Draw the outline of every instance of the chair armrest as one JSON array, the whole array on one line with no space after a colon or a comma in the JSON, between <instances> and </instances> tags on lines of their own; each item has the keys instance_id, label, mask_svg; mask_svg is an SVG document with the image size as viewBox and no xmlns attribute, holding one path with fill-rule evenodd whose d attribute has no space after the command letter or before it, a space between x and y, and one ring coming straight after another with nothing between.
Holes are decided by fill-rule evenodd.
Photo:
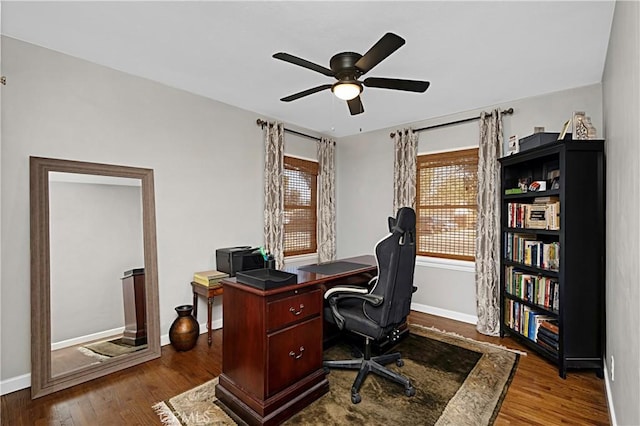
<instances>
[{"instance_id":1,"label":"chair armrest","mask_svg":"<svg viewBox=\"0 0 640 426\"><path fill-rule=\"evenodd\" d=\"M368 294L366 289L352 288L346 288L346 291L341 292L337 291L328 297L325 296L328 300L331 311L337 326L341 331L344 327L345 318L340 313L337 306L339 301L343 299L349 299L351 298L360 299L373 305L374 306L378 306L383 303L384 299L383 296L372 294ZM364 293L360 290L365 290Z\"/></svg>"},{"instance_id":2,"label":"chair armrest","mask_svg":"<svg viewBox=\"0 0 640 426\"><path fill-rule=\"evenodd\" d=\"M374 306L378 306L382 304L384 300L384 296L373 294L347 293L343 293L341 294L336 294L328 299L330 304L333 302L336 303L340 300L345 299L353 298L360 299L373 305Z\"/></svg>"},{"instance_id":3,"label":"chair armrest","mask_svg":"<svg viewBox=\"0 0 640 426\"><path fill-rule=\"evenodd\" d=\"M360 287L344 286L339 287L334 287L330 289L325 292L324 297L326 299L337 293L358 294L367 294L369 290L366 288Z\"/></svg>"},{"instance_id":4,"label":"chair armrest","mask_svg":"<svg viewBox=\"0 0 640 426\"><path fill-rule=\"evenodd\" d=\"M380 276L377 275L373 277L372 277L369 281L367 285L370 287L370 286L378 281L378 277Z\"/></svg>"}]
</instances>

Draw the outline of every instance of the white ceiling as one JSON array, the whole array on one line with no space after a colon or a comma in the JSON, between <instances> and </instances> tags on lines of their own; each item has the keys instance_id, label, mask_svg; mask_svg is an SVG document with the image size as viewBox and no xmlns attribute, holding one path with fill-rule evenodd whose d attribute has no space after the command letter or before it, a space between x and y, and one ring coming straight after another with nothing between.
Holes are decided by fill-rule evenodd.
<instances>
[{"instance_id":1,"label":"white ceiling","mask_svg":"<svg viewBox=\"0 0 640 426\"><path fill-rule=\"evenodd\" d=\"M15 2L1 1L2 34L156 81L255 112L259 116L277 118L287 123L338 137L413 122L569 88L601 82L615 2L611 1L480 1L288 2L261 1L139 2ZM285 104L279 98L335 80L330 77L270 57L280 50L327 67L331 56L344 50L363 54L387 31L403 36L407 43L365 76L428 80L432 86L423 94L368 88L360 95L366 112L351 117L345 102L337 99L328 90Z\"/></svg>"}]
</instances>

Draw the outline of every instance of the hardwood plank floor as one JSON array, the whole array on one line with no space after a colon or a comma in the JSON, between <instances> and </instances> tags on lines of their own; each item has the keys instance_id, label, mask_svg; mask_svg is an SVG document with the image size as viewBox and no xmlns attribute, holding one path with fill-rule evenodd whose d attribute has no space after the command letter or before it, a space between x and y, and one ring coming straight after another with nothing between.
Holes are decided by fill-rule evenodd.
<instances>
[{"instance_id":1,"label":"hardwood plank floor","mask_svg":"<svg viewBox=\"0 0 640 426\"><path fill-rule=\"evenodd\" d=\"M21 390L1 397L1 425L160 425L160 419L150 407L155 403L169 398L205 382L221 372L221 350L222 330L215 330L213 334L213 344L208 348L206 335L201 335L195 348L187 352L176 352L170 345L162 347L162 358L34 400L30 400L30 389ZM528 355L520 357L518 368L495 423L497 425L559 425L564 424L597 425L609 425L604 379L598 379L593 371L570 371L565 380L560 378L556 368L528 350ZM477 333L472 325L425 314L413 312L408 320L412 323L433 327L475 339L526 351L524 347L509 338L493 338Z\"/></svg>"}]
</instances>

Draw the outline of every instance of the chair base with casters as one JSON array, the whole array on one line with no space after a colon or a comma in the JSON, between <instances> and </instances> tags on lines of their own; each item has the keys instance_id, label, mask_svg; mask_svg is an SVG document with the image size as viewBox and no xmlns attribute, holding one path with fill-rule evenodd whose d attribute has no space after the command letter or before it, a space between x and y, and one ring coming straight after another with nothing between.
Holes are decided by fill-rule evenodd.
<instances>
[{"instance_id":1,"label":"chair base with casters","mask_svg":"<svg viewBox=\"0 0 640 426\"><path fill-rule=\"evenodd\" d=\"M409 379L401 375L386 368L385 365L395 362L398 367L402 367L404 363L401 356L398 352L371 357L371 339L366 336L363 358L344 360L331 360L322 362L325 368L333 368L359 370L351 389L351 400L353 404L361 403L360 389L364 381L369 373L374 373L380 376L400 384L404 386L405 395L409 397L414 396L416 392Z\"/></svg>"}]
</instances>

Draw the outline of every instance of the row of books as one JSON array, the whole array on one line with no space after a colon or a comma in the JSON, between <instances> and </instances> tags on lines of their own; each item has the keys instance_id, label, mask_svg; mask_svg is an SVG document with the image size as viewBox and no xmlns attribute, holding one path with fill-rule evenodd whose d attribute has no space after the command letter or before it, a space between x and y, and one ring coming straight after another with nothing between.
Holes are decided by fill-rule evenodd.
<instances>
[{"instance_id":1,"label":"row of books","mask_svg":"<svg viewBox=\"0 0 640 426\"><path fill-rule=\"evenodd\" d=\"M557 320L549 319L541 322L537 333L537 338L536 342L541 346L553 353L557 353L559 349L559 329Z\"/></svg>"},{"instance_id":2,"label":"row of books","mask_svg":"<svg viewBox=\"0 0 640 426\"><path fill-rule=\"evenodd\" d=\"M519 270L512 266L505 267L505 291L510 294L535 304L552 310L559 311L559 283L557 279L538 275L533 275Z\"/></svg>"},{"instance_id":3,"label":"row of books","mask_svg":"<svg viewBox=\"0 0 640 426\"><path fill-rule=\"evenodd\" d=\"M538 267L543 269L558 270L559 266L560 247L558 242L545 243L541 241L536 240L536 235L513 233L504 233L505 243L505 254L504 252L505 259L521 263L525 265Z\"/></svg>"},{"instance_id":4,"label":"row of books","mask_svg":"<svg viewBox=\"0 0 640 426\"><path fill-rule=\"evenodd\" d=\"M205 271L195 272L193 276L193 282L198 284L210 288L214 288L222 286L220 282L223 278L230 276L226 273L215 270L209 270Z\"/></svg>"},{"instance_id":5,"label":"row of books","mask_svg":"<svg viewBox=\"0 0 640 426\"><path fill-rule=\"evenodd\" d=\"M523 203L507 203L507 226L513 228L543 229L550 230L556 230L560 229L560 203L558 197L549 196L551 197L541 197L535 198L533 204Z\"/></svg>"},{"instance_id":6,"label":"row of books","mask_svg":"<svg viewBox=\"0 0 640 426\"><path fill-rule=\"evenodd\" d=\"M510 299L505 301L505 325L512 329L551 352L557 354L559 346L559 330L556 319L543 313L538 312L523 304ZM555 332L550 331L555 328Z\"/></svg>"}]
</instances>

